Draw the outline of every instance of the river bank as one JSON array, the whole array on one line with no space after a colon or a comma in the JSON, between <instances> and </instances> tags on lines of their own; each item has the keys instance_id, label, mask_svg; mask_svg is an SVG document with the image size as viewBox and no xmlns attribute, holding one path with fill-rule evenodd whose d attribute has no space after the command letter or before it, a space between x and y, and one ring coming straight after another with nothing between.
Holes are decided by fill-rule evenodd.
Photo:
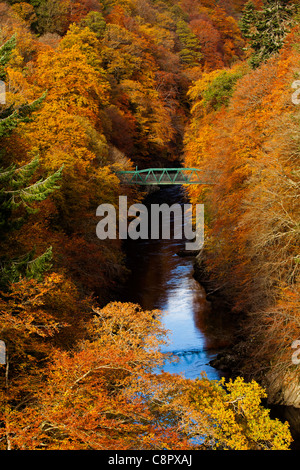
<instances>
[{"instance_id":1,"label":"river bank","mask_svg":"<svg viewBox=\"0 0 300 470\"><path fill-rule=\"evenodd\" d=\"M292 383L287 390L278 384L273 384L265 380L261 385L265 387L269 397L265 401L265 406L270 409L270 416L284 421L288 421L294 441L292 445L293 450L300 450L300 410L298 405L300 396L298 385L295 388ZM248 374L245 371L245 363L249 362L248 349L251 346L247 340L243 330L244 318L236 318L234 341L220 352L217 355L209 364L224 374L229 378L234 378L238 376L243 376L246 380L250 380L254 378L259 382L255 376L255 365L254 363ZM205 269L203 252L195 253L193 266L194 270L194 277L205 289L207 298L213 303L214 309L219 308L223 309L227 315L233 315L230 303L224 294L224 287L216 286L211 280ZM297 406L292 405L297 402ZM269 387L265 386L269 383Z\"/></svg>"},{"instance_id":2,"label":"river bank","mask_svg":"<svg viewBox=\"0 0 300 470\"><path fill-rule=\"evenodd\" d=\"M246 357L245 344L245 339L243 335L243 331L241 321L239 317L235 316L233 323L233 342L225 349L219 352L216 358L211 363L212 366L219 370L223 371L232 378L242 374L243 359ZM225 286L219 286L214 284L207 274L203 260L203 250L194 255L193 271L193 275L197 282L205 288L206 298L214 305L214 309L221 309L228 316L233 317L230 303L224 294L223 290Z\"/></svg>"}]
</instances>

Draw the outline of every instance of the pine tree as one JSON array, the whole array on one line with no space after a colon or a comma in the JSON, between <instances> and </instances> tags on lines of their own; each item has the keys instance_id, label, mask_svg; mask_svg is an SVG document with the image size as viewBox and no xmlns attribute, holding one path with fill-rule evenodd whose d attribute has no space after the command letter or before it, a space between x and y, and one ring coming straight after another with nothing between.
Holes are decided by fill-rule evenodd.
<instances>
[{"instance_id":1,"label":"pine tree","mask_svg":"<svg viewBox=\"0 0 300 470\"><path fill-rule=\"evenodd\" d=\"M7 260L0 259L0 290L3 291L7 290L11 284L20 281L21 278L34 279L41 281L43 277L44 272L51 268L52 252L52 247L49 247L43 254L35 258L35 249L32 250L24 256L7 262Z\"/></svg>"},{"instance_id":2,"label":"pine tree","mask_svg":"<svg viewBox=\"0 0 300 470\"><path fill-rule=\"evenodd\" d=\"M54 190L59 188L56 185L57 180L61 177L62 167L55 173L32 184L30 182L39 165L38 157L36 156L31 162L17 169L15 164L4 170L0 170L0 222L1 236L11 230L19 228L26 221L26 215L34 213L38 210L35 203L45 200ZM14 218L12 213L18 209L24 209L22 214L18 213L18 217Z\"/></svg>"},{"instance_id":3,"label":"pine tree","mask_svg":"<svg viewBox=\"0 0 300 470\"><path fill-rule=\"evenodd\" d=\"M16 128L20 122L29 122L33 119L31 115L35 111L37 110L42 103L46 97L46 91L42 96L35 100L31 103L22 105L18 109L14 109L13 106L6 109L0 113L0 137L6 136Z\"/></svg>"},{"instance_id":4,"label":"pine tree","mask_svg":"<svg viewBox=\"0 0 300 470\"><path fill-rule=\"evenodd\" d=\"M250 0L245 6L243 10L243 15L242 17L239 25L242 33L244 37L251 40L254 33L255 26L254 26L257 19L256 16L257 11L256 13L255 7L252 1Z\"/></svg>"},{"instance_id":5,"label":"pine tree","mask_svg":"<svg viewBox=\"0 0 300 470\"><path fill-rule=\"evenodd\" d=\"M59 188L56 184L62 173L63 167L53 174L45 178L40 179L36 182L30 183L31 180L38 168L39 162L36 156L31 162L17 169L14 165L5 170L0 170L0 239L4 240L13 230L19 229L27 220L28 215L37 212L37 203L43 201L54 191ZM0 260L0 287L3 289L11 283L17 281L22 277L40 279L44 271L50 267L50 262L52 255L52 248L50 247L40 256L34 259L35 249L23 257L12 260L4 256Z\"/></svg>"},{"instance_id":6,"label":"pine tree","mask_svg":"<svg viewBox=\"0 0 300 470\"><path fill-rule=\"evenodd\" d=\"M6 76L5 67L9 61L11 57L13 51L16 46L16 36L14 35L0 47L0 80L5 80Z\"/></svg>"},{"instance_id":7,"label":"pine tree","mask_svg":"<svg viewBox=\"0 0 300 470\"><path fill-rule=\"evenodd\" d=\"M37 212L37 203L44 200L58 188L56 184L62 173L62 167L53 174L34 182L32 180L39 167L39 159L37 155L27 164L18 168L13 164L6 168L0 168L0 239L3 243L5 238L15 230L19 229L27 221L28 215ZM0 259L0 288L4 289L9 283L18 281L22 276L39 279L44 271L49 265L52 254L51 246L40 256L34 259L34 250L19 259L12 260L3 255ZM21 105L17 110L11 106L0 113L0 137L7 137L20 122L27 122L33 119L32 114L44 101L46 93L30 104ZM5 78L5 67L16 44L14 36L0 48L0 77Z\"/></svg>"},{"instance_id":8,"label":"pine tree","mask_svg":"<svg viewBox=\"0 0 300 470\"><path fill-rule=\"evenodd\" d=\"M179 20L177 26L176 33L179 39L180 43L180 50L179 54L181 61L189 66L194 66L198 65L203 56L201 52L201 46L197 37L189 27L187 23L183 20Z\"/></svg>"},{"instance_id":9,"label":"pine tree","mask_svg":"<svg viewBox=\"0 0 300 470\"><path fill-rule=\"evenodd\" d=\"M245 6L240 24L241 31L245 38L249 40L250 45L253 51L250 61L251 66L255 68L268 59L273 54L278 52L282 46L285 37L291 29L293 24L293 15L295 12L295 6L288 3L288 0L266 0L262 10L256 10L252 1L248 2Z\"/></svg>"}]
</instances>

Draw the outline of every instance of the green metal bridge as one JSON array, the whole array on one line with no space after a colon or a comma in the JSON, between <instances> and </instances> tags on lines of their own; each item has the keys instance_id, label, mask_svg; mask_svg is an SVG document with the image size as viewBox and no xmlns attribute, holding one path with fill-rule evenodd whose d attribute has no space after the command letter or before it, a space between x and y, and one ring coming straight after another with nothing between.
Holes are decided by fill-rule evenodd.
<instances>
[{"instance_id":1,"label":"green metal bridge","mask_svg":"<svg viewBox=\"0 0 300 470\"><path fill-rule=\"evenodd\" d=\"M195 168L153 168L140 170L136 167L136 171L120 171L116 172L122 183L126 184L147 185L179 185L188 184L186 185L196 184L209 185L214 183L205 180L203 173L203 171Z\"/></svg>"}]
</instances>

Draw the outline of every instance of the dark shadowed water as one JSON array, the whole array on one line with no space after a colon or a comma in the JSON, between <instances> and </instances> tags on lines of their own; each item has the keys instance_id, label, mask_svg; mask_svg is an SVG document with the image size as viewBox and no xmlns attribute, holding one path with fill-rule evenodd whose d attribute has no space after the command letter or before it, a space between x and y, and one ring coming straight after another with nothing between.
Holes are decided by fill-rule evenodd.
<instances>
[{"instance_id":1,"label":"dark shadowed water","mask_svg":"<svg viewBox=\"0 0 300 470\"><path fill-rule=\"evenodd\" d=\"M163 350L176 354L179 358L179 362L167 365L165 369L169 372L182 373L188 378L197 378L204 372L211 379L220 379L221 373L209 365L210 361L215 358L220 349L227 345L232 334L232 329L223 311L213 311L210 303L206 299L205 289L193 278L193 269L194 257L180 257L177 253L185 247L185 240L174 240L172 236L170 240L139 240L126 242L126 251L128 259L128 266L131 271L131 275L128 281L123 294L123 300L139 304L142 308L147 310L158 309L163 312L163 324L169 331L170 344ZM181 204L186 203L184 190L179 186L165 186L147 196L144 203L148 208L152 204L168 203L170 205L177 203ZM161 222L164 224L169 223L168 219Z\"/></svg>"}]
</instances>

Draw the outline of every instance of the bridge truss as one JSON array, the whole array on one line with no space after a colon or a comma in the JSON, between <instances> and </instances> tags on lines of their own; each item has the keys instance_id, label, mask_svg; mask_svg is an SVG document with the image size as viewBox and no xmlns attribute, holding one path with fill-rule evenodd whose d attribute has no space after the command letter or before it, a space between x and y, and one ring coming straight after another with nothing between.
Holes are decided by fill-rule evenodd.
<instances>
[{"instance_id":1,"label":"bridge truss","mask_svg":"<svg viewBox=\"0 0 300 470\"><path fill-rule=\"evenodd\" d=\"M204 180L203 171L195 168L154 168L139 170L136 167L136 171L121 171L117 172L117 175L123 183L127 184L148 185L170 185L174 184L181 185L185 184L189 185L194 184L199 184L206 185L215 184Z\"/></svg>"}]
</instances>

